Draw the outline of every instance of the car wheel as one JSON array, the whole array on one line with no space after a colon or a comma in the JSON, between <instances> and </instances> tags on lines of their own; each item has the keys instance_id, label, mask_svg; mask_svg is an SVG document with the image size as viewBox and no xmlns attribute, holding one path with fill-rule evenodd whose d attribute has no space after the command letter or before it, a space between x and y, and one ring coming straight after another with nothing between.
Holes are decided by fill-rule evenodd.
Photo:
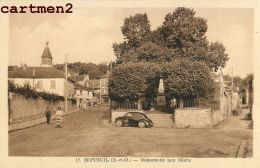
<instances>
[{"instance_id":1,"label":"car wheel","mask_svg":"<svg viewBox=\"0 0 260 168\"><path fill-rule=\"evenodd\" d=\"M146 124L142 121L141 120L138 124L138 127L141 128L145 128Z\"/></svg>"},{"instance_id":2,"label":"car wheel","mask_svg":"<svg viewBox=\"0 0 260 168\"><path fill-rule=\"evenodd\" d=\"M118 120L117 119L116 124L118 127L122 127L123 125L123 121L122 120Z\"/></svg>"}]
</instances>

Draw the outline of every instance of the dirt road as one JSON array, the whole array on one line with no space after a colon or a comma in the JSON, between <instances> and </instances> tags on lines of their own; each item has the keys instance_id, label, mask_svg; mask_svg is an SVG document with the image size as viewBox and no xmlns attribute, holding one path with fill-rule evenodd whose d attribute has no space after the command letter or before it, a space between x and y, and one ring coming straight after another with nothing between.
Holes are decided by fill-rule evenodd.
<instances>
[{"instance_id":1,"label":"dirt road","mask_svg":"<svg viewBox=\"0 0 260 168\"><path fill-rule=\"evenodd\" d=\"M60 129L54 128L54 122L50 125L44 124L34 127L10 133L9 134L9 155L12 156L119 156L151 156L174 157L235 157L239 145L242 140L252 139L252 130L250 129L237 130L225 129L180 129L158 128L146 128L142 129L138 128L120 128L101 124L101 119L108 118L109 114L103 110L97 110L91 111L83 111L72 114L64 118L64 127Z\"/></svg>"}]
</instances>

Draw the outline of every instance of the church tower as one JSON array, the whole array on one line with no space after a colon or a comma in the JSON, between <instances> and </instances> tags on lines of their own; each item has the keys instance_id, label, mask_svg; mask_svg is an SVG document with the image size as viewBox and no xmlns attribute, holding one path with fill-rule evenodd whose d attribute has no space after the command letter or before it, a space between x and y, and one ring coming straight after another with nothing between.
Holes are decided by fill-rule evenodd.
<instances>
[{"instance_id":1,"label":"church tower","mask_svg":"<svg viewBox=\"0 0 260 168\"><path fill-rule=\"evenodd\" d=\"M41 57L42 60L41 67L48 67L52 66L52 60L53 58L49 48L49 42L46 42L46 44L45 48Z\"/></svg>"}]
</instances>

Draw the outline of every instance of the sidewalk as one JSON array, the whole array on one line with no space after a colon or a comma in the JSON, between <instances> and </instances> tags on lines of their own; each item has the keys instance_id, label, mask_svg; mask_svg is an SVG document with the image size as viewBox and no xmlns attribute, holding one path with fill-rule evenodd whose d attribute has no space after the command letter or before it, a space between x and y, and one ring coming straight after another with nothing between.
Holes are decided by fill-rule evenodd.
<instances>
[{"instance_id":1,"label":"sidewalk","mask_svg":"<svg viewBox=\"0 0 260 168\"><path fill-rule=\"evenodd\" d=\"M249 109L241 109L244 111L238 116L234 116L226 123L223 126L220 130L227 131L242 131L240 130L248 131L252 131L252 128L250 128L250 123L251 125L252 120L247 120L247 115L249 111ZM242 158L249 157L249 158L253 156L253 139L251 138L247 139L245 139L241 141L237 151L236 157Z\"/></svg>"},{"instance_id":2,"label":"sidewalk","mask_svg":"<svg viewBox=\"0 0 260 168\"><path fill-rule=\"evenodd\" d=\"M42 124L40 123L44 123L46 122L46 118L45 117L43 118L37 119L25 122L18 123L9 125L8 128L8 132L10 132L18 130L23 129L37 125ZM74 109L76 110L69 111L66 113L64 113L64 116L68 115L75 112L77 112L81 109ZM56 118L54 117L50 120L54 120Z\"/></svg>"},{"instance_id":3,"label":"sidewalk","mask_svg":"<svg viewBox=\"0 0 260 168\"><path fill-rule=\"evenodd\" d=\"M249 109L243 109L242 115L241 113L239 116L233 116L232 119L231 117L227 123L225 123L221 129L224 130L246 130L244 129L248 130L249 128L249 126L251 122L251 120L247 120L246 118L249 111Z\"/></svg>"}]
</instances>

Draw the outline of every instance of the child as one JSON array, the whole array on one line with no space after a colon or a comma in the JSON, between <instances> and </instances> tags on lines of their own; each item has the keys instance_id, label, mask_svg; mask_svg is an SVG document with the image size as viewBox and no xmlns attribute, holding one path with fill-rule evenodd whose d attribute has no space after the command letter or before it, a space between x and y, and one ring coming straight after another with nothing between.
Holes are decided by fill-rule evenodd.
<instances>
[{"instance_id":1,"label":"child","mask_svg":"<svg viewBox=\"0 0 260 168\"><path fill-rule=\"evenodd\" d=\"M62 128L62 120L63 112L61 108L62 107L58 107L57 111L56 112L56 128Z\"/></svg>"}]
</instances>

